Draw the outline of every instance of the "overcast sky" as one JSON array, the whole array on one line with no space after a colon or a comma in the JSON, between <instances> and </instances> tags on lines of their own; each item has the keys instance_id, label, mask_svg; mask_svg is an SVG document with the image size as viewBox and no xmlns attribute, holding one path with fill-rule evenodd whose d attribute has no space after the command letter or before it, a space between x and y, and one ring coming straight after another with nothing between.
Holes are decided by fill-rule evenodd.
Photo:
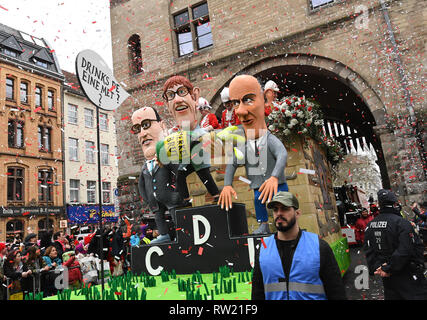
<instances>
[{"instance_id":1,"label":"overcast sky","mask_svg":"<svg viewBox=\"0 0 427 320\"><path fill-rule=\"evenodd\" d=\"M75 58L79 52L86 49L90 49L96 51L112 70L112 59L109 6L109 0L0 0L0 23L1 23L39 38L44 38L55 51L61 68L64 70L75 73Z\"/></svg>"}]
</instances>

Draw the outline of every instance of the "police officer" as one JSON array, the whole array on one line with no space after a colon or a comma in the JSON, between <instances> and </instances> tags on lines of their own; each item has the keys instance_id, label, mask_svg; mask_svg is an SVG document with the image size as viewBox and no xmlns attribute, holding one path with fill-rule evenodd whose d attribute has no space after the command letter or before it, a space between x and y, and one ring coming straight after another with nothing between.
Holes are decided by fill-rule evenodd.
<instances>
[{"instance_id":1,"label":"police officer","mask_svg":"<svg viewBox=\"0 0 427 320\"><path fill-rule=\"evenodd\" d=\"M381 276L383 281L385 300L410 300L427 299L426 284L426 280L423 273L424 267L423 246L418 236L415 232L410 222L404 219L400 214L401 207L395 194L389 190L381 189L378 193L378 201L380 209L380 214L369 223L365 233L365 243L364 247L370 275L376 274Z\"/></svg>"}]
</instances>

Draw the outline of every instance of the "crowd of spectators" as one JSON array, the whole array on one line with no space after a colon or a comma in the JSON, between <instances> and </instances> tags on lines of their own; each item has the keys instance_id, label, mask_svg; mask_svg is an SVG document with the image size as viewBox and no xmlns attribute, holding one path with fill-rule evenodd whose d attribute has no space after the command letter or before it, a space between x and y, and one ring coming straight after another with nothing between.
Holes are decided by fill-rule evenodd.
<instances>
[{"instance_id":1,"label":"crowd of spectators","mask_svg":"<svg viewBox=\"0 0 427 320\"><path fill-rule=\"evenodd\" d=\"M101 259L102 257L105 274L117 276L130 271L130 246L137 246L141 244L149 244L153 237L153 231L146 223L133 224L126 218L110 225L104 225L102 232L96 226L92 226L89 233L84 234L72 232L73 228L68 235L64 231L52 232L43 232L39 234L31 233L22 241L17 237L11 243L0 243L0 300L21 300L31 293L36 294L42 292L44 297L55 295L64 288L57 285L65 282L58 281L58 276L62 276L61 280L65 280L66 287L72 289L79 289L85 284L100 282ZM103 250L101 256L100 243L101 237Z\"/></svg>"}]
</instances>

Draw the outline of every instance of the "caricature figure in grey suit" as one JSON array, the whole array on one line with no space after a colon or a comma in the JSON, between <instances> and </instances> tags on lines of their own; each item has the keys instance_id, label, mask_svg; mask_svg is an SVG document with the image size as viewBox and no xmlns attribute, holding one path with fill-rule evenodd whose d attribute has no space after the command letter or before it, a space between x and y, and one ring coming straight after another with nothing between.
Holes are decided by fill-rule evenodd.
<instances>
[{"instance_id":1,"label":"caricature figure in grey suit","mask_svg":"<svg viewBox=\"0 0 427 320\"><path fill-rule=\"evenodd\" d=\"M143 200L148 203L150 209L155 215L155 220L159 234L157 238L150 243L157 244L171 241L169 230L165 217L165 212L168 210L175 222L175 209L183 204L183 199L177 191L174 183L175 171L176 169L173 164L160 167L157 162L156 155L156 143L164 139L167 135L167 130L166 126L155 109L151 107L144 107L135 111L132 116L132 132L138 136L138 140L141 145L144 156L146 160L144 164L139 178L138 187Z\"/></svg>"},{"instance_id":2,"label":"caricature figure in grey suit","mask_svg":"<svg viewBox=\"0 0 427 320\"><path fill-rule=\"evenodd\" d=\"M284 171L286 166L287 158L287 152L282 142L267 130L264 115L264 95L262 91L261 86L255 77L248 75L241 75L234 78L229 85L229 95L237 116L242 124L246 140L242 152L245 156L244 161L247 177L250 181L250 186L254 191L254 200L257 220L260 224L258 229L254 231L254 234L265 234L270 233L268 222L268 216L266 206L266 201L270 202L272 197L279 191L288 191L288 187ZM220 195L218 203L223 208L227 210L232 207L233 196L237 200L236 193L232 186L233 177L238 166L238 160L233 155L233 163L227 163L224 183L224 187Z\"/></svg>"}]
</instances>

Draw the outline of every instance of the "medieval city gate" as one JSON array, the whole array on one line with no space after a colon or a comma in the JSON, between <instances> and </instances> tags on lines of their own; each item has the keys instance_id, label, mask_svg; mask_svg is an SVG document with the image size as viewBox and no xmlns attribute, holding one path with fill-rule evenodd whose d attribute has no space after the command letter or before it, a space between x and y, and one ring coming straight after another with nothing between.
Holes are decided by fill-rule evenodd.
<instances>
[{"instance_id":1,"label":"medieval city gate","mask_svg":"<svg viewBox=\"0 0 427 320\"><path fill-rule=\"evenodd\" d=\"M377 154L377 163L380 169L383 188L391 188L388 164L387 160L387 150L383 151L381 140L383 136L390 134L386 129L385 120L386 110L379 97L362 77L341 63L324 57L304 54L287 54L282 56L262 60L240 71L239 74L250 74L256 76L262 84L270 80L276 81L281 91L278 98L289 95L304 96L315 100L321 104L325 119L326 132L340 142L344 150L350 150L351 145L363 147L366 141L368 149L371 145ZM220 105L220 88L212 100L212 105L216 106ZM223 109L218 107L215 114L220 115ZM228 86L231 79L222 87Z\"/></svg>"}]
</instances>

